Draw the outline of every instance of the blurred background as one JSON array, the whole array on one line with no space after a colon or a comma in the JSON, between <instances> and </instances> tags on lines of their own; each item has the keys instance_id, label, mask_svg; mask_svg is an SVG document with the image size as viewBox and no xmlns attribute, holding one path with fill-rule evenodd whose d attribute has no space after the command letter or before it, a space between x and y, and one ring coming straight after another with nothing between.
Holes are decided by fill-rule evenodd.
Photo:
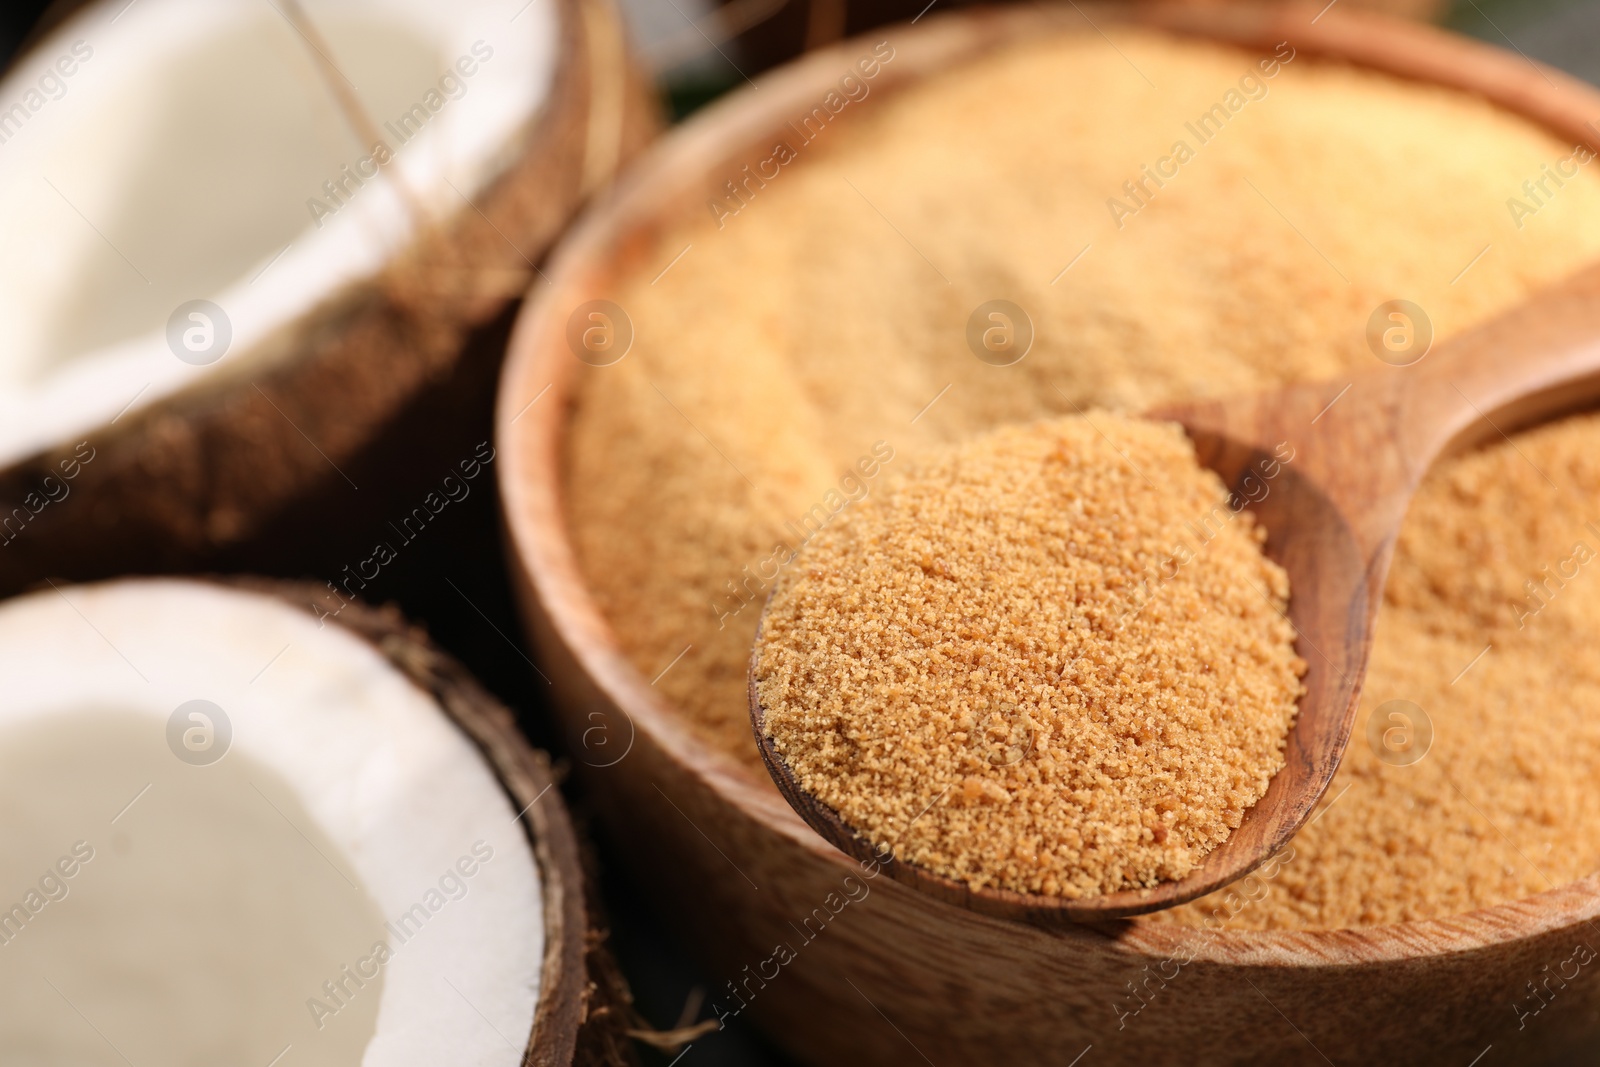
<instances>
[{"instance_id":1,"label":"blurred background","mask_svg":"<svg viewBox=\"0 0 1600 1067\"><path fill-rule=\"evenodd\" d=\"M561 757L573 747L555 728L538 681L523 650L520 628L502 568L494 479L485 479L467 501L441 515L434 533L381 574L364 595L376 602L395 601L515 710L532 741ZM663 113L677 122L757 73L806 51L879 26L962 5L960 0L658 0L619 0L632 28L638 52L659 83ZM1600 84L1600 0L1334 0L1428 19ZM598 838L601 890L609 915L613 945L644 1017L661 1030L683 1026L709 1016L710 978L698 973L676 931L650 908L648 888L622 881L609 861L607 840ZM691 1065L780 1065L790 1062L746 1024L738 1021L695 1042ZM71 0L14 0L0 9L0 58L7 60L78 5ZM642 1049L646 1064L671 1064L683 1057ZM484 438L491 436L488 406L473 414ZM583 819L583 796L571 795L574 814ZM440 580L446 563L455 585Z\"/></svg>"}]
</instances>

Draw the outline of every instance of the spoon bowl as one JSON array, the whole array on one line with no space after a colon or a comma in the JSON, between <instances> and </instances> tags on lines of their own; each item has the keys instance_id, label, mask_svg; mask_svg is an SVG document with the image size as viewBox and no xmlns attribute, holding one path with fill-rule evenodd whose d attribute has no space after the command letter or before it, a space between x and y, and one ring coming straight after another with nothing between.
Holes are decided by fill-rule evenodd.
<instances>
[{"instance_id":1,"label":"spoon bowl","mask_svg":"<svg viewBox=\"0 0 1600 1067\"><path fill-rule=\"evenodd\" d=\"M1167 908L1206 894L1247 875L1281 848L1308 819L1334 776L1352 731L1386 573L1405 510L1426 469L1443 454L1600 399L1600 268L1597 264L1542 292L1516 309L1453 339L1405 366L1380 363L1356 376L1239 397L1166 406L1147 414L1183 425L1202 464L1220 475L1235 505L1252 511L1267 531L1266 551L1290 576L1288 616L1296 631L1298 653L1308 666L1297 715L1285 746L1285 764L1233 833L1186 876L1149 887L1075 899L968 885L901 860L860 834L800 784L767 732L752 655L749 682L750 715L760 755L781 793L801 817L827 840L857 860L877 863L895 879L954 905L1001 917L1046 924L1111 920Z\"/></svg>"}]
</instances>

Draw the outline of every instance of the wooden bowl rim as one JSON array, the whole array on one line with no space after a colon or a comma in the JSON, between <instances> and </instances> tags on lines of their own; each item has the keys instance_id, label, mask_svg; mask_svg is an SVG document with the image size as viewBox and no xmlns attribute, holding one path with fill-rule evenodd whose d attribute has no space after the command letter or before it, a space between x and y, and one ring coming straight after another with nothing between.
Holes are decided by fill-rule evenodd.
<instances>
[{"instance_id":1,"label":"wooden bowl rim","mask_svg":"<svg viewBox=\"0 0 1600 1067\"><path fill-rule=\"evenodd\" d=\"M736 810L845 872L856 862L819 836L757 772L698 736L683 715L630 664L585 584L567 531L562 458L576 362L564 349L564 309L604 287L590 285L619 251L622 237L648 228L663 190L707 169L698 160L722 161L771 129L773 115L815 102L862 51L889 34L897 53L968 60L1047 31L1074 32L1062 22L1132 25L1242 47L1285 38L1300 52L1478 96L1569 141L1600 150L1600 129L1584 118L1584 108L1600 120L1600 91L1570 76L1508 52L1428 26L1368 12L1299 3L1267 8L1085 3L1062 7L976 8L930 16L918 25L899 24L819 50L762 75L761 90L735 90L663 137L582 214L551 256L547 283L534 288L512 331L496 404L496 444L501 454L499 484L510 565L589 680L672 761ZM1125 921L1067 928L1033 927L1046 937L1110 939L1139 955L1288 969L1381 964L1468 954L1600 919L1599 872L1525 898L1447 917L1347 929L1280 931L1211 930L1171 923ZM902 74L907 63L873 88L893 91L925 77ZM1001 927L1027 925L929 902Z\"/></svg>"}]
</instances>

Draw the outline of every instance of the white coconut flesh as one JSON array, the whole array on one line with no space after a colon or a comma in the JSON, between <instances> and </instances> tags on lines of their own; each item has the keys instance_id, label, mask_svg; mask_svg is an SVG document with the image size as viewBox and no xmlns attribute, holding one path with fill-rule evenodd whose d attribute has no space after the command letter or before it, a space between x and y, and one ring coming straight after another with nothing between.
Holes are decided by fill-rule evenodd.
<instances>
[{"instance_id":1,"label":"white coconut flesh","mask_svg":"<svg viewBox=\"0 0 1600 1067\"><path fill-rule=\"evenodd\" d=\"M0 83L0 321L0 464L57 444L220 374L254 375L257 363L287 357L264 342L341 287L374 274L414 237L421 219L444 219L464 210L515 158L551 87L559 27L554 0L301 0L315 36L303 36L282 4L255 0L106 0L88 6L41 42ZM382 166L330 88L330 80L358 101L392 159ZM178 316L181 359L167 335L175 310L196 299L221 307L227 323ZM232 335L223 351L219 330Z\"/></svg>"},{"instance_id":2,"label":"white coconut flesh","mask_svg":"<svg viewBox=\"0 0 1600 1067\"><path fill-rule=\"evenodd\" d=\"M0 1005L0 1061L11 1067L196 1067L219 1064L289 1067L431 1067L464 1064L513 1067L522 1061L539 995L543 939L540 877L516 811L480 754L434 702L363 640L271 598L193 582L162 580L61 588L0 604ZM199 699L223 712L187 710L172 723L174 711Z\"/></svg>"}]
</instances>

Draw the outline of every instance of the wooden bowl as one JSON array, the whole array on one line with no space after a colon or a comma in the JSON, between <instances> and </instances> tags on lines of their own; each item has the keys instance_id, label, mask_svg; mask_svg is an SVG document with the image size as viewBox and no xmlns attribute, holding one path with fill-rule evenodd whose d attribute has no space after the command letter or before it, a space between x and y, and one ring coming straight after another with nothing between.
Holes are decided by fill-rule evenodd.
<instances>
[{"instance_id":1,"label":"wooden bowl","mask_svg":"<svg viewBox=\"0 0 1600 1067\"><path fill-rule=\"evenodd\" d=\"M927 0L765 0L757 11L766 16L734 38L751 74L792 58L807 50L829 44L846 35L864 34L874 27L916 19L929 5ZM1447 0L1342 0L1342 4L1409 18L1433 20L1447 8ZM974 6L982 0L941 0L935 11ZM719 0L719 8L728 12L749 10L749 0ZM1187 0L1195 4L1215 3L1219 0ZM1254 0L1220 0L1249 3ZM768 4L777 4L776 10L768 10Z\"/></svg>"},{"instance_id":2,"label":"wooden bowl","mask_svg":"<svg viewBox=\"0 0 1600 1067\"><path fill-rule=\"evenodd\" d=\"M1591 877L1530 898L1445 919L1329 932L1200 931L1171 925L1128 922L1050 930L953 908L862 867L814 834L760 773L706 744L626 659L588 592L569 541L561 487L565 425L578 362L565 344L568 315L626 274L657 270L673 253L657 245L671 221L702 210L711 190L772 143L772 132L819 97L864 45L852 41L764 77L759 92L740 91L662 141L564 240L542 290L517 323L498 401L500 475L515 589L572 737L583 741L579 770L620 853L715 978L709 997L727 1012L748 1011L807 1064L1056 1064L1241 1062L1478 1063L1540 1062L1600 1039L1600 980L1572 979L1535 1003L1531 986L1600 950L1600 877ZM891 30L898 57L875 82L873 100L978 54L1065 28L1125 19L1256 49L1288 40L1299 50L1479 94L1572 142L1595 143L1600 93L1522 58L1418 26L1329 5L1287 8L1041 7L962 12Z\"/></svg>"}]
</instances>

